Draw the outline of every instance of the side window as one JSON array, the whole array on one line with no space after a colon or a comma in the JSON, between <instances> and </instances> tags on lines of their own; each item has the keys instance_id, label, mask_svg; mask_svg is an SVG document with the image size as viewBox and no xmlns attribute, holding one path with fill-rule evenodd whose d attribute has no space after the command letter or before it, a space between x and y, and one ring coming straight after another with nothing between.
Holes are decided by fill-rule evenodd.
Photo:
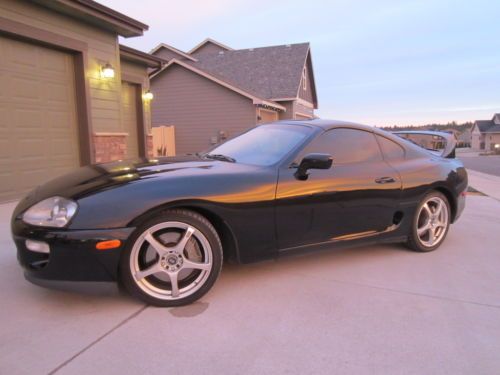
<instances>
[{"instance_id":1,"label":"side window","mask_svg":"<svg viewBox=\"0 0 500 375\"><path fill-rule=\"evenodd\" d=\"M382 160L380 149L373 134L366 131L347 128L338 128L326 132L322 134L311 143L307 148L307 152L316 153L327 153L332 155L334 164L343 164Z\"/></svg>"},{"instance_id":2,"label":"side window","mask_svg":"<svg viewBox=\"0 0 500 375\"><path fill-rule=\"evenodd\" d=\"M405 155L405 151L401 146L394 142L386 138L381 136L377 136L377 137L385 159L390 161L393 160L399 160L404 159Z\"/></svg>"}]
</instances>

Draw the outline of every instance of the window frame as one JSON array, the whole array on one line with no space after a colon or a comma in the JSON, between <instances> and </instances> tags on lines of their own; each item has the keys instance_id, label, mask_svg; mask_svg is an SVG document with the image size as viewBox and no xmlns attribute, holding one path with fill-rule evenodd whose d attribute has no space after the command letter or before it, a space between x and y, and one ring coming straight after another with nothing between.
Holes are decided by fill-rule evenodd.
<instances>
[{"instance_id":1,"label":"window frame","mask_svg":"<svg viewBox=\"0 0 500 375\"><path fill-rule=\"evenodd\" d=\"M303 84L302 87L304 91L307 91L307 69L308 68L304 67L302 73L302 80Z\"/></svg>"},{"instance_id":2,"label":"window frame","mask_svg":"<svg viewBox=\"0 0 500 375\"><path fill-rule=\"evenodd\" d=\"M310 153L314 153L316 151L307 151L308 147L321 137L325 135L329 132L337 130L346 129L354 131L364 132L370 134L374 138L375 144L379 153L380 159L376 161L385 161L383 153L379 143L376 138L377 134L374 132L367 129L361 129L353 127L345 126L341 126L322 130L314 137L311 138L295 156L292 161L290 167L297 166L306 155ZM335 163L335 156L330 153L330 154L334 159L333 161L334 165L350 165L354 164L370 162L370 160L350 162L344 163Z\"/></svg>"}]
</instances>

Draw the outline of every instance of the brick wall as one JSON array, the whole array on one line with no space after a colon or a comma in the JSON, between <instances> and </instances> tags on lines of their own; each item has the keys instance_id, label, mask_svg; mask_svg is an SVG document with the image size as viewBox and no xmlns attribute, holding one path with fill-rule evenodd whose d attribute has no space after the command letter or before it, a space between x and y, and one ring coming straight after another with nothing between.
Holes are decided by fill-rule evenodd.
<instances>
[{"instance_id":1,"label":"brick wall","mask_svg":"<svg viewBox=\"0 0 500 375\"><path fill-rule=\"evenodd\" d=\"M154 154L153 149L153 135L146 135L146 157L149 158L153 158Z\"/></svg>"},{"instance_id":2,"label":"brick wall","mask_svg":"<svg viewBox=\"0 0 500 375\"><path fill-rule=\"evenodd\" d=\"M125 159L126 151L126 134L93 134L93 140L95 156L95 163L101 163L123 159Z\"/></svg>"}]
</instances>

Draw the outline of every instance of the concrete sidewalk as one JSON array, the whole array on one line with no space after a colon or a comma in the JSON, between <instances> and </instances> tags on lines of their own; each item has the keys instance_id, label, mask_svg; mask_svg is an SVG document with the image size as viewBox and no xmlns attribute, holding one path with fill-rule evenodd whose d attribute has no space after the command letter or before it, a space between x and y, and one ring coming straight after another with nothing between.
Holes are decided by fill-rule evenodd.
<instances>
[{"instance_id":1,"label":"concrete sidewalk","mask_svg":"<svg viewBox=\"0 0 500 375\"><path fill-rule=\"evenodd\" d=\"M484 173L469 169L467 169L468 176L469 180L469 186L470 186L484 194L485 194L499 201L500 201L500 177Z\"/></svg>"},{"instance_id":2,"label":"concrete sidewalk","mask_svg":"<svg viewBox=\"0 0 500 375\"><path fill-rule=\"evenodd\" d=\"M463 216L451 228L447 239L439 250L429 253L414 253L399 245L367 247L318 253L244 266L226 265L213 290L200 301L186 307L167 309L148 307L119 293L113 285L83 292L44 289L25 282L16 260L14 246L10 239L8 219L13 205L0 205L0 299L0 374L155 374L159 373L188 374L410 374L500 374L500 254L500 202L485 196L469 196Z\"/></svg>"}]
</instances>

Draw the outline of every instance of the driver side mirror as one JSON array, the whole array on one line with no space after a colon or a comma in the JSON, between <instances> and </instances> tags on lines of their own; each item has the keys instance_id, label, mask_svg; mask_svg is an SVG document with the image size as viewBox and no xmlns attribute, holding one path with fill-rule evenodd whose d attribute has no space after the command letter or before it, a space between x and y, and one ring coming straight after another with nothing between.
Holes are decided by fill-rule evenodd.
<instances>
[{"instance_id":1,"label":"driver side mirror","mask_svg":"<svg viewBox=\"0 0 500 375\"><path fill-rule=\"evenodd\" d=\"M308 176L307 170L312 169L330 169L332 165L333 159L332 161L332 156L328 154L312 153L313 154L308 154L304 157L300 163L296 172L295 173L295 177L300 180L307 180Z\"/></svg>"}]
</instances>

